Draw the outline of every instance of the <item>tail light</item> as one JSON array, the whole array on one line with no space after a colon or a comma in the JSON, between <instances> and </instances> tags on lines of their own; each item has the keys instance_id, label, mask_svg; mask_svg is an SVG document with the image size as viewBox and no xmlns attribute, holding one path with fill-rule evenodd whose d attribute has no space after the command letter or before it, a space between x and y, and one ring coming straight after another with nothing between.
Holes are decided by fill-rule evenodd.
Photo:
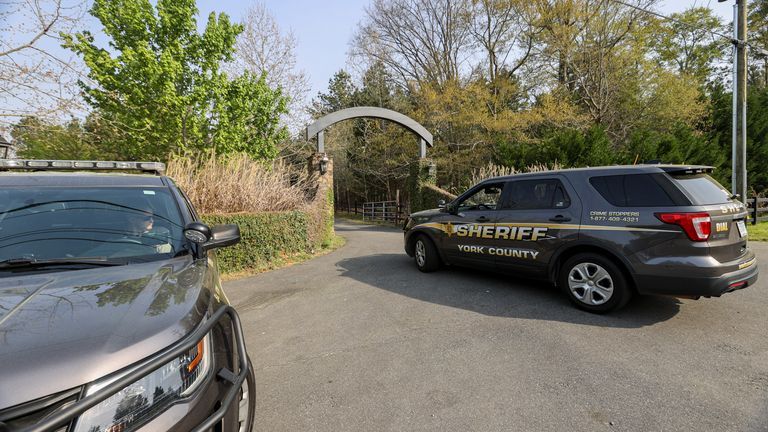
<instances>
[{"instance_id":1,"label":"tail light","mask_svg":"<svg viewBox=\"0 0 768 432\"><path fill-rule=\"evenodd\" d=\"M707 241L711 233L711 219L709 213L656 213L656 217L663 222L681 226L689 238L694 241Z\"/></svg>"}]
</instances>

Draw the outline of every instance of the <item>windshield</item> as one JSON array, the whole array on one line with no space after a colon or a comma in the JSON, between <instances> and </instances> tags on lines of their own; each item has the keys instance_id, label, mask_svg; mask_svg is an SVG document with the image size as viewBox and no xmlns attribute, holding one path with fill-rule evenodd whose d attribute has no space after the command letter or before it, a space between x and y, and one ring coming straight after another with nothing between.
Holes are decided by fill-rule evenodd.
<instances>
[{"instance_id":1,"label":"windshield","mask_svg":"<svg viewBox=\"0 0 768 432\"><path fill-rule=\"evenodd\" d=\"M182 232L182 221L177 207L167 188L90 188L25 187L0 189L0 262L19 261L72 260L99 259L117 263L139 262L170 258L185 250Z\"/></svg>"}]
</instances>

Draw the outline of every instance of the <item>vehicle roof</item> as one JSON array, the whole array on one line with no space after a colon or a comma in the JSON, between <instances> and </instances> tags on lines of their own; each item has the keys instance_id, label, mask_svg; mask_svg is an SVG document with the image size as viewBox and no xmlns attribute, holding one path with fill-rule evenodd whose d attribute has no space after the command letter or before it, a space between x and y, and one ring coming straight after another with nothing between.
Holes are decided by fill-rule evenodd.
<instances>
[{"instance_id":1,"label":"vehicle roof","mask_svg":"<svg viewBox=\"0 0 768 432\"><path fill-rule=\"evenodd\" d=\"M640 164L638 165L622 165L574 168L562 169L515 174L504 176L493 177L485 180L486 181L508 180L523 177L531 177L556 174L583 173L603 173L607 175L631 172L644 173L652 173L694 170L710 170L715 169L711 166L699 165L652 164Z\"/></svg>"},{"instance_id":2,"label":"vehicle roof","mask_svg":"<svg viewBox=\"0 0 768 432\"><path fill-rule=\"evenodd\" d=\"M26 172L0 172L0 186L39 186L84 187L124 187L128 186L139 187L162 187L167 186L163 176L143 174L85 172L74 171L70 172L33 171Z\"/></svg>"}]
</instances>

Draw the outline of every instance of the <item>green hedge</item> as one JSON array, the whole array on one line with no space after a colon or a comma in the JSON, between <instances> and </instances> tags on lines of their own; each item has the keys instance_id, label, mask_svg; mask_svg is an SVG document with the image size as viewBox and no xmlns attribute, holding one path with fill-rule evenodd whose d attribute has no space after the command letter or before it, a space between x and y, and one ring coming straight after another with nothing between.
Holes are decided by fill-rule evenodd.
<instances>
[{"instance_id":1,"label":"green hedge","mask_svg":"<svg viewBox=\"0 0 768 432\"><path fill-rule=\"evenodd\" d=\"M220 268L222 273L230 273L255 268L262 267L283 253L288 254L307 252L311 249L308 232L309 217L306 213L299 211L279 212L249 214L245 213L231 214L203 215L202 220L209 225L226 224L239 224L241 235L241 242L235 246L219 249L217 253Z\"/></svg>"}]
</instances>

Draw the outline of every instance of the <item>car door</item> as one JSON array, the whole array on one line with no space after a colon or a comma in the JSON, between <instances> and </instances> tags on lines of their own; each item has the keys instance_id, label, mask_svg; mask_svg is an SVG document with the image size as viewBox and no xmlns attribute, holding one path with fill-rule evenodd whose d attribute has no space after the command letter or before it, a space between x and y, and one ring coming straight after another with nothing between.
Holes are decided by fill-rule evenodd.
<instances>
[{"instance_id":1,"label":"car door","mask_svg":"<svg viewBox=\"0 0 768 432\"><path fill-rule=\"evenodd\" d=\"M493 245L492 233L499 211L504 186L505 182L490 182L477 185L451 204L448 209L449 215L443 231L442 248L444 255L450 263L475 267L493 268L495 264L493 256L489 255L488 248Z\"/></svg>"},{"instance_id":2,"label":"car door","mask_svg":"<svg viewBox=\"0 0 768 432\"><path fill-rule=\"evenodd\" d=\"M549 262L557 250L569 242L578 239L581 210L581 204L567 180L559 176L542 176L511 181L506 187L504 200L497 215L495 243L490 251L494 256L497 268L507 271L522 272L538 276L545 274Z\"/></svg>"}]
</instances>

